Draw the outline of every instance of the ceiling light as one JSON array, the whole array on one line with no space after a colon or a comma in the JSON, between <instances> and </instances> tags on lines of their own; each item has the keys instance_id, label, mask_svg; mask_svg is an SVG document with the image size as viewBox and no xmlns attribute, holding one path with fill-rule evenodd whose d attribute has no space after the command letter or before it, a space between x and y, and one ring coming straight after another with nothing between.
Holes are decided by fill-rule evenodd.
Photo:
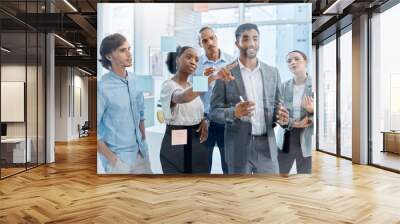
<instances>
[{"instance_id":1,"label":"ceiling light","mask_svg":"<svg viewBox=\"0 0 400 224\"><path fill-rule=\"evenodd\" d=\"M65 43L73 48L75 48L75 45L74 45L65 39L60 36L56 34L53 35Z\"/></svg>"},{"instance_id":2,"label":"ceiling light","mask_svg":"<svg viewBox=\"0 0 400 224\"><path fill-rule=\"evenodd\" d=\"M12 51L6 48L2 47L0 48L2 52L3 51L7 53L10 53Z\"/></svg>"},{"instance_id":3,"label":"ceiling light","mask_svg":"<svg viewBox=\"0 0 400 224\"><path fill-rule=\"evenodd\" d=\"M344 9L354 2L354 0L337 0L327 8L322 14L342 14Z\"/></svg>"},{"instance_id":4,"label":"ceiling light","mask_svg":"<svg viewBox=\"0 0 400 224\"><path fill-rule=\"evenodd\" d=\"M78 67L78 71L79 70L84 73L90 76L93 75L87 71L82 69Z\"/></svg>"},{"instance_id":5,"label":"ceiling light","mask_svg":"<svg viewBox=\"0 0 400 224\"><path fill-rule=\"evenodd\" d=\"M64 3L68 5L73 11L78 12L78 10L69 2L67 1L69 0L64 0Z\"/></svg>"}]
</instances>

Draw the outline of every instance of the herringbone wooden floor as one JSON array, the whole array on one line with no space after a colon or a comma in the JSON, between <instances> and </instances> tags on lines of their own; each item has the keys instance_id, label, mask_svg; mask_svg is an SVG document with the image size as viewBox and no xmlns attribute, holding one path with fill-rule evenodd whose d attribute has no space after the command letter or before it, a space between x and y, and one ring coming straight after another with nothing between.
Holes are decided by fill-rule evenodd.
<instances>
[{"instance_id":1,"label":"herringbone wooden floor","mask_svg":"<svg viewBox=\"0 0 400 224\"><path fill-rule=\"evenodd\" d=\"M340 159L321 153L314 153L313 175L299 175L287 177L259 176L166 177L162 176L100 176L96 174L96 142L94 138L86 138L80 141L65 144L57 144L56 153L56 163L40 167L7 179L0 181L0 223L179 223L374 223L400 223L400 175L367 166L352 165L350 161Z\"/></svg>"}]
</instances>

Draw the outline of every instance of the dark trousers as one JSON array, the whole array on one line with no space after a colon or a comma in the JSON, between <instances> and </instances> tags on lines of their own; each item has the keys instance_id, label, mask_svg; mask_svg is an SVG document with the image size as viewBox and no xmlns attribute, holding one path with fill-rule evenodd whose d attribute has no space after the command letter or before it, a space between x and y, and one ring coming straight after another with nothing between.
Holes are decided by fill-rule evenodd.
<instances>
[{"instance_id":1,"label":"dark trousers","mask_svg":"<svg viewBox=\"0 0 400 224\"><path fill-rule=\"evenodd\" d=\"M199 125L189 126L179 126L167 125L166 131L163 139L161 148L160 153L160 158L162 169L164 174L188 174L193 173L204 174L209 173L208 169L209 165L208 152L206 146L200 143L200 134L196 131L199 127ZM187 145L172 145L172 130L181 130L186 128L187 132Z\"/></svg>"},{"instance_id":2,"label":"dark trousers","mask_svg":"<svg viewBox=\"0 0 400 224\"><path fill-rule=\"evenodd\" d=\"M279 151L278 155L279 167L280 173L284 174L288 174L293 165L294 161L296 161L296 165L297 173L302 174L310 174L312 165L312 157L303 157L300 141L300 133L301 129L292 129L289 133L285 134L285 140L284 149Z\"/></svg>"},{"instance_id":3,"label":"dark trousers","mask_svg":"<svg viewBox=\"0 0 400 224\"><path fill-rule=\"evenodd\" d=\"M219 149L221 160L221 164L224 175L228 173L228 169L227 164L225 159L224 144L224 133L225 125L223 124L219 124L214 122L210 122L210 125L208 131L208 138L206 142L205 141L205 146L207 147L209 162L208 172L210 173L211 172L213 156L213 152L215 145L217 145Z\"/></svg>"}]
</instances>

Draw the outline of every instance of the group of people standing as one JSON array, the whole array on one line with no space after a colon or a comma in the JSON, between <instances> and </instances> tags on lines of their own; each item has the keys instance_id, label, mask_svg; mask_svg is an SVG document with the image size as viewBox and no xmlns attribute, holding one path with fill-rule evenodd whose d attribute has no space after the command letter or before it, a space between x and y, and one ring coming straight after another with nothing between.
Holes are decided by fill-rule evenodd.
<instances>
[{"instance_id":1,"label":"group of people standing","mask_svg":"<svg viewBox=\"0 0 400 224\"><path fill-rule=\"evenodd\" d=\"M173 77L162 84L160 99L166 124L166 129L162 142L160 153L160 160L164 174L182 174L189 173L206 174L211 172L214 149L217 145L220 152L223 174L250 174L254 173L271 174L288 174L295 160L298 173L311 173L311 147L313 128L313 97L311 77L307 73L307 57L303 52L295 50L287 54L287 62L289 69L293 74L293 78L282 84L278 69L268 65L257 58L260 45L258 27L254 24L246 23L238 26L235 32L235 44L239 51L239 58L233 58L220 50L218 46L218 38L211 27L202 27L198 34L199 45L205 52L200 57L195 48L190 46L178 47L176 51L169 53L166 64ZM143 94L134 89L135 76L125 70L132 62L129 44L120 34L113 34L103 39L100 49L101 64L111 71L103 76L98 85L98 147L103 165L108 173L151 173L143 121L144 117ZM192 76L206 76L208 83L208 91L202 92L194 91ZM186 144L172 145L174 132L183 130L186 134ZM276 136L274 128L279 129Z\"/></svg>"}]
</instances>

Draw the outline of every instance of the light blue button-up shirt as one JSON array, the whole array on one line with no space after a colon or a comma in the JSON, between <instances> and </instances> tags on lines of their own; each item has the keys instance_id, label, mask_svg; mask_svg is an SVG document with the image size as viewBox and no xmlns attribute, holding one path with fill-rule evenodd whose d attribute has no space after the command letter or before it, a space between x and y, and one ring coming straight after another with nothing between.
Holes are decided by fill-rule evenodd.
<instances>
[{"instance_id":1,"label":"light blue button-up shirt","mask_svg":"<svg viewBox=\"0 0 400 224\"><path fill-rule=\"evenodd\" d=\"M233 58L229 55L220 51L220 58L216 61L209 60L205 54L201 55L199 59L198 66L194 74L194 75L199 76L203 75L205 69L209 67L215 67L213 68L218 69L222 68L228 64L233 61ZM213 89L215 85L215 81L213 82L212 82L209 88L208 92L206 92L200 96L202 101L204 105L205 113L209 114L210 110L210 100Z\"/></svg>"},{"instance_id":2,"label":"light blue button-up shirt","mask_svg":"<svg viewBox=\"0 0 400 224\"><path fill-rule=\"evenodd\" d=\"M143 154L147 154L147 145L143 139L139 127L140 120L144 120L144 97L142 92L136 91L135 84L135 75L129 72L126 78L124 78L111 71L105 74L98 83L97 100L98 139L104 142L117 156L121 153L132 152L135 158L131 158L134 162L139 149Z\"/></svg>"}]
</instances>

